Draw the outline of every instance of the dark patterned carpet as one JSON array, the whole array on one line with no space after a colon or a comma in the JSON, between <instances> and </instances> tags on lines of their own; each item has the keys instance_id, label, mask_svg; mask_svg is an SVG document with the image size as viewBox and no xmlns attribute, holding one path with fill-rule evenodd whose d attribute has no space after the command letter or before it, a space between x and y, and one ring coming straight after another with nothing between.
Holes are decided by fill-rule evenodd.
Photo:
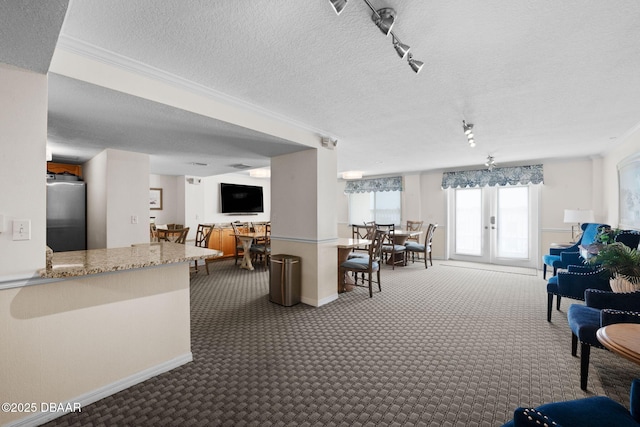
<instances>
[{"instance_id":1,"label":"dark patterned carpet","mask_svg":"<svg viewBox=\"0 0 640 427\"><path fill-rule=\"evenodd\" d=\"M631 378L640 377L640 367L600 348L592 351L588 392L579 389L579 359L570 356L570 335L565 312L572 300L563 300L562 311L554 311L552 324L546 321L546 282L539 276L435 264L426 271L422 263L382 271L383 291L370 299L366 289L358 288L326 306L315 308L301 304L287 308L268 302L268 272L239 270L230 260L213 263L210 277L202 270L191 280L193 362L156 377L51 422L47 426L375 426L498 426L511 417L515 407L605 394L627 406Z\"/></svg>"}]
</instances>

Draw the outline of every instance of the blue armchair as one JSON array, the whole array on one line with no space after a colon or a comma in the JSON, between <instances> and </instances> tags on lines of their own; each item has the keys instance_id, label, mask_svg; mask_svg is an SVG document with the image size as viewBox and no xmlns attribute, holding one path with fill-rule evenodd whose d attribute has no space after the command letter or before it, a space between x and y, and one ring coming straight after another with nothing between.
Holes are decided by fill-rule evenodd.
<instances>
[{"instance_id":1,"label":"blue armchair","mask_svg":"<svg viewBox=\"0 0 640 427\"><path fill-rule=\"evenodd\" d=\"M561 298L565 297L577 300L584 300L584 297L586 289L597 289L605 291L612 291L609 282L609 275L605 270L596 267L573 265L569 265L567 272L559 272L554 276L550 278L547 284L548 301L547 308L547 322L551 321L553 301L554 295L557 296L556 309L560 309Z\"/></svg>"},{"instance_id":2,"label":"blue armchair","mask_svg":"<svg viewBox=\"0 0 640 427\"><path fill-rule=\"evenodd\" d=\"M595 243L595 239L598 234L598 229L602 226L609 227L608 225L595 223L585 223L581 225L583 233L580 239L575 244L568 248L561 249L557 248L550 248L549 254L543 256L543 278L546 279L547 266L553 267L553 275L555 276L559 267L565 269L570 265L581 265L584 261L580 255L579 250L579 245L586 245Z\"/></svg>"},{"instance_id":3,"label":"blue armchair","mask_svg":"<svg viewBox=\"0 0 640 427\"><path fill-rule=\"evenodd\" d=\"M567 316L572 335L572 355L576 357L578 340L580 344L580 377L581 389L586 390L587 385L590 351L591 347L605 348L597 339L596 333L599 328L614 323L640 323L640 291L625 293L619 293L588 289L585 293L585 305L577 304L572 304L569 308Z\"/></svg>"},{"instance_id":4,"label":"blue armchair","mask_svg":"<svg viewBox=\"0 0 640 427\"><path fill-rule=\"evenodd\" d=\"M568 427L601 427L605 426L628 427L640 427L640 379L634 379L631 384L630 399L630 411L620 404L607 397L597 396L574 400L561 402L548 403L533 409L520 407L515 410L513 419L502 427L538 427L543 426Z\"/></svg>"}]
</instances>

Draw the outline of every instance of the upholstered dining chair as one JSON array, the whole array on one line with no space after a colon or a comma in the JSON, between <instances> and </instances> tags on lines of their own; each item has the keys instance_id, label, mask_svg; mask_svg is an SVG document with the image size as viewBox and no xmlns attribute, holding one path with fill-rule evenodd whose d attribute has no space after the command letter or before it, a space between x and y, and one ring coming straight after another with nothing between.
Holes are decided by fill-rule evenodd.
<instances>
[{"instance_id":1,"label":"upholstered dining chair","mask_svg":"<svg viewBox=\"0 0 640 427\"><path fill-rule=\"evenodd\" d=\"M423 228L424 221L417 221L407 220L406 223L406 228L405 226L406 231L422 231L422 226ZM420 235L417 235L413 236L409 236L406 241L407 242L412 242L419 243L419 239Z\"/></svg>"},{"instance_id":2,"label":"upholstered dining chair","mask_svg":"<svg viewBox=\"0 0 640 427\"><path fill-rule=\"evenodd\" d=\"M350 271L354 273L355 279L354 286L368 287L370 298L373 296L373 273L376 273L376 282L381 293L380 265L381 261L381 250L385 234L385 231L376 229L371 237L372 242L368 248L368 255L365 257L357 257L348 259L339 265L339 274L341 278L346 273ZM367 285L364 284L364 278L362 284L358 284L357 273L363 273L367 274Z\"/></svg>"},{"instance_id":3,"label":"upholstered dining chair","mask_svg":"<svg viewBox=\"0 0 640 427\"><path fill-rule=\"evenodd\" d=\"M425 268L428 268L427 261L432 267L432 244L433 236L438 225L439 224L429 224L425 235L425 239L424 244L409 242L405 244L407 252L407 256L410 254L413 263L415 260L415 253L419 254L418 258L420 259L421 254L425 264Z\"/></svg>"},{"instance_id":4,"label":"upholstered dining chair","mask_svg":"<svg viewBox=\"0 0 640 427\"><path fill-rule=\"evenodd\" d=\"M583 232L578 242L567 248L550 248L549 254L543 256L543 279L546 279L547 266L553 267L553 275L555 276L559 268L565 269L570 265L580 265L584 263L584 259L580 256L579 245L586 245L594 243L600 227L609 227L608 225L595 223L583 223L581 226Z\"/></svg>"},{"instance_id":5,"label":"upholstered dining chair","mask_svg":"<svg viewBox=\"0 0 640 427\"><path fill-rule=\"evenodd\" d=\"M605 291L611 291L609 280L609 274L601 268L596 267L573 265L569 265L567 271L561 271L549 279L547 285L547 292L548 296L547 307L547 321L550 322L552 315L553 299L556 295L556 310L560 310L561 301L562 297L578 300L584 300L585 291L588 289L597 289Z\"/></svg>"},{"instance_id":6,"label":"upholstered dining chair","mask_svg":"<svg viewBox=\"0 0 640 427\"><path fill-rule=\"evenodd\" d=\"M406 265L406 247L403 245L399 245L395 243L394 235L395 231L395 224L376 224L376 228L385 232L382 245L382 252L385 257L392 266L394 270L396 265Z\"/></svg>"},{"instance_id":7,"label":"upholstered dining chair","mask_svg":"<svg viewBox=\"0 0 640 427\"><path fill-rule=\"evenodd\" d=\"M271 225L268 223L264 225L263 235L254 239L254 243L251 245L250 250L252 256L254 260L262 262L265 269L269 266L270 262L271 250Z\"/></svg>"},{"instance_id":8,"label":"upholstered dining chair","mask_svg":"<svg viewBox=\"0 0 640 427\"><path fill-rule=\"evenodd\" d=\"M605 426L626 427L640 427L640 379L634 379L631 384L630 397L630 410L626 409L623 405L605 396L593 396L585 398L567 401L547 403L536 408L530 408L520 407L515 410L513 419L502 427L540 427L544 426L555 427L601 427Z\"/></svg>"},{"instance_id":9,"label":"upholstered dining chair","mask_svg":"<svg viewBox=\"0 0 640 427\"><path fill-rule=\"evenodd\" d=\"M572 304L569 308L567 315L569 326L572 332L572 355L576 357L578 341L580 345L580 385L582 390L587 390L587 385L590 354L590 347L605 348L597 338L596 333L599 328L616 323L640 323L640 291L625 293L620 293L591 289L586 289L585 294L585 304Z\"/></svg>"},{"instance_id":10,"label":"upholstered dining chair","mask_svg":"<svg viewBox=\"0 0 640 427\"><path fill-rule=\"evenodd\" d=\"M241 227L237 225L239 224L231 222L231 225L234 233L235 239L235 251L234 255L235 261L235 265L237 265L238 259L244 255L242 242L241 241L239 237L241 233L241 228L243 229L247 227Z\"/></svg>"}]
</instances>

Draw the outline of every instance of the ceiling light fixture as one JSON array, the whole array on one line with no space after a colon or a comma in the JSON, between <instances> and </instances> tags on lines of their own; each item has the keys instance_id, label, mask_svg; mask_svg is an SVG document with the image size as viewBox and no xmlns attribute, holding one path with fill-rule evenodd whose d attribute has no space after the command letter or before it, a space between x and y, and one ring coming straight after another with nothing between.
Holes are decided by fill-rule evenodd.
<instances>
[{"instance_id":1,"label":"ceiling light fixture","mask_svg":"<svg viewBox=\"0 0 640 427\"><path fill-rule=\"evenodd\" d=\"M489 155L488 154L487 161L485 162L485 166L489 169L487 170L492 171L497 165L493 156Z\"/></svg>"},{"instance_id":2,"label":"ceiling light fixture","mask_svg":"<svg viewBox=\"0 0 640 427\"><path fill-rule=\"evenodd\" d=\"M361 179L363 175L362 171L347 171L342 173L342 178L346 180L351 179Z\"/></svg>"},{"instance_id":3,"label":"ceiling light fixture","mask_svg":"<svg viewBox=\"0 0 640 427\"><path fill-rule=\"evenodd\" d=\"M473 133L472 130L474 126L473 124L467 124L465 120L462 121L463 125L463 130L468 139L469 146L472 148L476 146Z\"/></svg>"},{"instance_id":4,"label":"ceiling light fixture","mask_svg":"<svg viewBox=\"0 0 640 427\"><path fill-rule=\"evenodd\" d=\"M249 175L252 177L259 178L270 178L271 176L271 170L269 169L264 168L260 168L258 169L253 169L249 171Z\"/></svg>"},{"instance_id":5,"label":"ceiling light fixture","mask_svg":"<svg viewBox=\"0 0 640 427\"><path fill-rule=\"evenodd\" d=\"M341 15L340 14L347 4L347 0L330 0L331 4L332 4L333 8L337 15Z\"/></svg>"},{"instance_id":6,"label":"ceiling light fixture","mask_svg":"<svg viewBox=\"0 0 640 427\"><path fill-rule=\"evenodd\" d=\"M408 63L411 68L416 74L420 72L423 67L424 62L413 59L412 53L409 53L410 47L407 45L402 43L398 37L393 33L392 29L396 20L396 11L392 8L385 8L375 9L368 0L364 0L364 1L373 13L371 18L385 36L392 35L392 41L394 48L402 60L403 59L407 58ZM346 6L348 0L330 0L332 6L335 12L339 15Z\"/></svg>"}]
</instances>

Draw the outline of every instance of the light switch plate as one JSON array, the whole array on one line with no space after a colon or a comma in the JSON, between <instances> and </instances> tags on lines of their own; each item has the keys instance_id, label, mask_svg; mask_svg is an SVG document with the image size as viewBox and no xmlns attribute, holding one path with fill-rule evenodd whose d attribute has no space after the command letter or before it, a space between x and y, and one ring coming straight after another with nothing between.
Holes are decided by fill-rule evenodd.
<instances>
[{"instance_id":1,"label":"light switch plate","mask_svg":"<svg viewBox=\"0 0 640 427\"><path fill-rule=\"evenodd\" d=\"M30 240L31 238L30 220L13 220L13 241L20 240Z\"/></svg>"}]
</instances>

